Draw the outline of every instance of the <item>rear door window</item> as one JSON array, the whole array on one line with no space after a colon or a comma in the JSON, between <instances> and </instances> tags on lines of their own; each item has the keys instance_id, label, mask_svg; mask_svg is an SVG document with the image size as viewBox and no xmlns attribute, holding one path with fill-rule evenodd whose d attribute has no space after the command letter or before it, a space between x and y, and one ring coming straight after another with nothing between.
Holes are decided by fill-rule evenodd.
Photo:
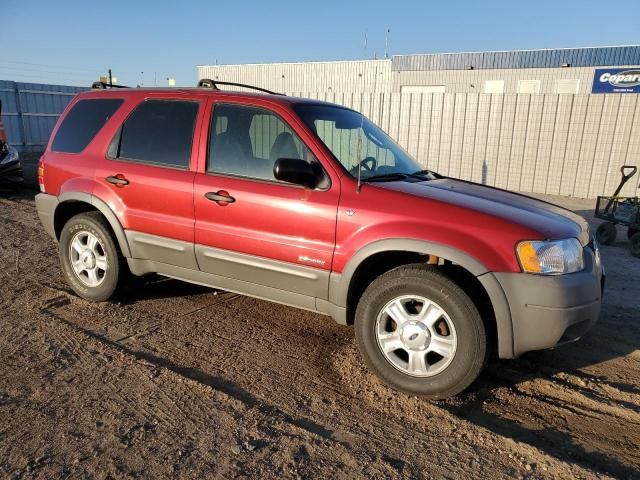
<instances>
[{"instance_id":1,"label":"rear door window","mask_svg":"<svg viewBox=\"0 0 640 480\"><path fill-rule=\"evenodd\" d=\"M84 150L91 141L107 121L123 103L123 99L89 99L78 101L72 108L65 117L57 132L52 144L52 150L56 152L69 153L78 153Z\"/></svg>"},{"instance_id":2,"label":"rear door window","mask_svg":"<svg viewBox=\"0 0 640 480\"><path fill-rule=\"evenodd\" d=\"M199 104L193 101L163 100L146 100L137 106L121 127L118 137L110 148L108 153L110 157L129 161L153 164L178 168L188 169L190 160L195 125Z\"/></svg>"}]
</instances>

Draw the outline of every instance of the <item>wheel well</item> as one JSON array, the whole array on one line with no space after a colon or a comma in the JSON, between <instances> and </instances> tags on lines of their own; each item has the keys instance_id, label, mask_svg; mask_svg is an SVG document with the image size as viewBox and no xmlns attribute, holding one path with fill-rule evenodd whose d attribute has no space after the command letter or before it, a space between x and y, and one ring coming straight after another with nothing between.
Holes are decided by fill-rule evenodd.
<instances>
[{"instance_id":1,"label":"wheel well","mask_svg":"<svg viewBox=\"0 0 640 480\"><path fill-rule=\"evenodd\" d=\"M472 300L479 312L485 325L487 336L490 342L489 348L492 354L497 354L497 325L494 310L489 295L483 286L474 275L463 267L448 260L426 254L403 251L387 251L375 254L369 257L358 266L350 282L347 300L347 324L352 325L354 321L357 304L359 299L369 285L379 276L399 266L416 263L430 264L457 284Z\"/></svg>"},{"instance_id":2,"label":"wheel well","mask_svg":"<svg viewBox=\"0 0 640 480\"><path fill-rule=\"evenodd\" d=\"M59 240L62 229L69 219L81 213L92 212L99 212L99 210L91 204L81 201L70 200L62 203L55 209L54 224L56 239Z\"/></svg>"}]
</instances>

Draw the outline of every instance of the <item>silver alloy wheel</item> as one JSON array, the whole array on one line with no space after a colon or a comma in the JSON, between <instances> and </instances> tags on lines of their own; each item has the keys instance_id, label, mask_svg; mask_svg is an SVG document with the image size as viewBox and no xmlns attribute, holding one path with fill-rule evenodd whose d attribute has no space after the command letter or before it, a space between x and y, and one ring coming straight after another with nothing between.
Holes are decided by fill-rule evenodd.
<instances>
[{"instance_id":1,"label":"silver alloy wheel","mask_svg":"<svg viewBox=\"0 0 640 480\"><path fill-rule=\"evenodd\" d=\"M94 234L87 231L80 231L73 236L69 246L69 260L72 268L77 277L88 287L98 287L104 280L108 267L106 252L104 246Z\"/></svg>"},{"instance_id":2,"label":"silver alloy wheel","mask_svg":"<svg viewBox=\"0 0 640 480\"><path fill-rule=\"evenodd\" d=\"M427 377L435 375L443 371L451 362L455 355L457 347L457 337L455 328L449 316L439 305L424 297L412 295L408 295L395 298L386 304L378 315L376 323L376 337L378 345L385 358L396 368L406 374L418 377Z\"/></svg>"}]
</instances>

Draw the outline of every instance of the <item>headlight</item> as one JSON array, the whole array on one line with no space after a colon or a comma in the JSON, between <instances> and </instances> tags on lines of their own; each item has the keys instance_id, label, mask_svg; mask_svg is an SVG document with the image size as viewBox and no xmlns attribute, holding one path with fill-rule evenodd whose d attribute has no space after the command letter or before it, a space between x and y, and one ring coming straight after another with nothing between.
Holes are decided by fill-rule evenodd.
<instances>
[{"instance_id":1,"label":"headlight","mask_svg":"<svg viewBox=\"0 0 640 480\"><path fill-rule=\"evenodd\" d=\"M576 272L584 269L584 258L583 247L577 239L571 238L572 239L547 241L524 241L519 243L516 249L518 258L523 271L528 273L545 274L563 274Z\"/></svg>"}]
</instances>

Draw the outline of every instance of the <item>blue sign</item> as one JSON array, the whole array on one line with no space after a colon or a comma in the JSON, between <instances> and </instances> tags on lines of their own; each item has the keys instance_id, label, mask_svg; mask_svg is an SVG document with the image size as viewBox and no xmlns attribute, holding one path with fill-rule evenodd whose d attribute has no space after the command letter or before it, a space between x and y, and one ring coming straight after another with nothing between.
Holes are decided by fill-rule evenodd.
<instances>
[{"instance_id":1,"label":"blue sign","mask_svg":"<svg viewBox=\"0 0 640 480\"><path fill-rule=\"evenodd\" d=\"M636 67L629 68L597 69L595 71L592 89L592 93L640 93L640 68Z\"/></svg>"}]
</instances>

